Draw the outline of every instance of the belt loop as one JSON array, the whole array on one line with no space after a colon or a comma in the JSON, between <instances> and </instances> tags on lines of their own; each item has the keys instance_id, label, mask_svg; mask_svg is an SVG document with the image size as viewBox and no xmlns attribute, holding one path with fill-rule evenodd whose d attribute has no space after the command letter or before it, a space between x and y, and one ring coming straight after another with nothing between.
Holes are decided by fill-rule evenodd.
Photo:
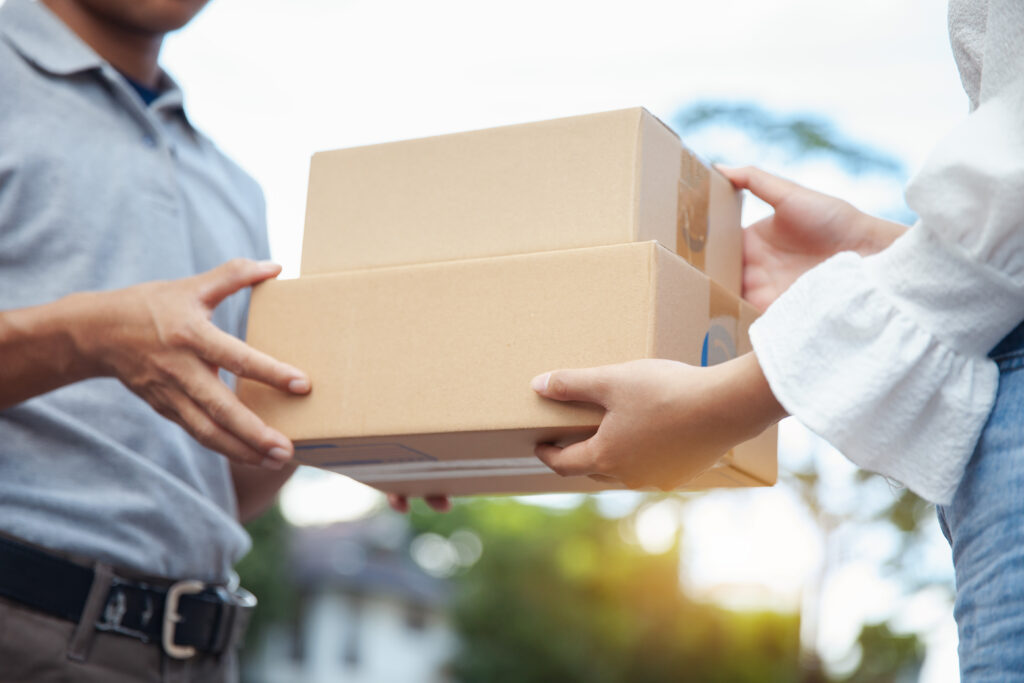
<instances>
[{"instance_id":1,"label":"belt loop","mask_svg":"<svg viewBox=\"0 0 1024 683\"><path fill-rule=\"evenodd\" d=\"M87 661L91 645L96 632L95 625L106 603L113 577L112 566L98 562L93 565L94 576L83 608L81 617L73 632L68 645L67 656L71 660L81 662Z\"/></svg>"}]
</instances>

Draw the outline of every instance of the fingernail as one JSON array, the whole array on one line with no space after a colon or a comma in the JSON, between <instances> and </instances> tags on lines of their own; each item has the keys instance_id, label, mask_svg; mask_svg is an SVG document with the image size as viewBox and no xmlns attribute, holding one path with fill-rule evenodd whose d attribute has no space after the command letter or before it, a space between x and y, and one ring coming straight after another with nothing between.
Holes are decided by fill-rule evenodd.
<instances>
[{"instance_id":1,"label":"fingernail","mask_svg":"<svg viewBox=\"0 0 1024 683\"><path fill-rule=\"evenodd\" d=\"M279 446L276 446L269 449L268 456L283 464L291 459L291 455L287 449Z\"/></svg>"},{"instance_id":2,"label":"fingernail","mask_svg":"<svg viewBox=\"0 0 1024 683\"><path fill-rule=\"evenodd\" d=\"M298 378L291 380L288 384L288 390L293 393L306 393L310 391L310 381L305 378Z\"/></svg>"},{"instance_id":3,"label":"fingernail","mask_svg":"<svg viewBox=\"0 0 1024 683\"><path fill-rule=\"evenodd\" d=\"M531 387L534 391L543 392L547 390L551 372L535 376L531 381Z\"/></svg>"},{"instance_id":4,"label":"fingernail","mask_svg":"<svg viewBox=\"0 0 1024 683\"><path fill-rule=\"evenodd\" d=\"M262 272L271 272L282 268L280 265L273 261L269 260L262 260L264 261L259 261L257 265Z\"/></svg>"},{"instance_id":5,"label":"fingernail","mask_svg":"<svg viewBox=\"0 0 1024 683\"><path fill-rule=\"evenodd\" d=\"M261 462L261 466L268 469L274 470L278 470L282 469L285 463L281 460L278 460L271 457L264 457Z\"/></svg>"}]
</instances>

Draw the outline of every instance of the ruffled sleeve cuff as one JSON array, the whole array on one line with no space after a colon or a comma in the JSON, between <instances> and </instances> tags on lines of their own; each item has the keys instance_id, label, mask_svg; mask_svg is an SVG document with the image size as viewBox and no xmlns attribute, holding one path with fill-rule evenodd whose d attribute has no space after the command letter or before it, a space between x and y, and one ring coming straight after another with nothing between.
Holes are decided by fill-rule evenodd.
<instances>
[{"instance_id":1,"label":"ruffled sleeve cuff","mask_svg":"<svg viewBox=\"0 0 1024 683\"><path fill-rule=\"evenodd\" d=\"M750 334L756 355L774 393L785 409L863 468L896 479L925 499L942 504L950 502L992 407L998 384L998 368L985 355L1019 320L1020 300L1007 301L1014 294L1013 287L945 248L918 225L883 253L865 258L849 252L835 256L803 276L751 327Z\"/></svg>"}]
</instances>

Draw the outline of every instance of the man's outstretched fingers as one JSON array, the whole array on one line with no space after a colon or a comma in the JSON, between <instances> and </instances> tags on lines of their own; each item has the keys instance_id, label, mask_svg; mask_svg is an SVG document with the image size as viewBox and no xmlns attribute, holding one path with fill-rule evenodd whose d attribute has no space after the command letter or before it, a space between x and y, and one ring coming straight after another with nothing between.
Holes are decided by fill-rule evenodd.
<instances>
[{"instance_id":1,"label":"man's outstretched fingers","mask_svg":"<svg viewBox=\"0 0 1024 683\"><path fill-rule=\"evenodd\" d=\"M245 405L238 398L217 376L215 372L210 372L204 367L182 379L183 388L197 405L218 425L257 452L282 463L288 462L292 458L293 450L290 440L278 431L269 427Z\"/></svg>"},{"instance_id":2,"label":"man's outstretched fingers","mask_svg":"<svg viewBox=\"0 0 1024 683\"><path fill-rule=\"evenodd\" d=\"M280 469L285 463L258 452L228 432L211 419L188 395L181 394L175 402L175 415L167 415L193 436L200 444L225 456L232 460L250 465L261 465L270 469Z\"/></svg>"},{"instance_id":3,"label":"man's outstretched fingers","mask_svg":"<svg viewBox=\"0 0 1024 683\"><path fill-rule=\"evenodd\" d=\"M440 512L446 512L450 510L451 506L451 502L449 497L445 495L427 495L424 499L428 506L435 511ZM397 512L404 514L409 512L410 508L408 497L400 494L392 493L388 493L387 498L389 506Z\"/></svg>"},{"instance_id":4,"label":"man's outstretched fingers","mask_svg":"<svg viewBox=\"0 0 1024 683\"><path fill-rule=\"evenodd\" d=\"M534 377L531 383L531 388L543 397L561 401L581 401L604 405L607 385L605 367L583 369L561 370L546 373Z\"/></svg>"},{"instance_id":5,"label":"man's outstretched fingers","mask_svg":"<svg viewBox=\"0 0 1024 683\"><path fill-rule=\"evenodd\" d=\"M395 511L403 514L409 512L409 504L406 496L394 493L388 493L387 498L389 506Z\"/></svg>"},{"instance_id":6,"label":"man's outstretched fingers","mask_svg":"<svg viewBox=\"0 0 1024 683\"><path fill-rule=\"evenodd\" d=\"M789 195L792 191L801 187L793 182L766 172L753 166L734 168L718 165L714 166L738 189L746 189L769 204L774 207Z\"/></svg>"},{"instance_id":7,"label":"man's outstretched fingers","mask_svg":"<svg viewBox=\"0 0 1024 683\"><path fill-rule=\"evenodd\" d=\"M446 512L450 510L451 506L451 502L449 497L444 495L429 495L425 497L425 501L430 508L438 512Z\"/></svg>"},{"instance_id":8,"label":"man's outstretched fingers","mask_svg":"<svg viewBox=\"0 0 1024 683\"><path fill-rule=\"evenodd\" d=\"M244 288L277 276L281 271L281 265L268 261L256 261L248 259L236 258L197 276L201 283L200 297L207 306L213 308L228 296Z\"/></svg>"},{"instance_id":9,"label":"man's outstretched fingers","mask_svg":"<svg viewBox=\"0 0 1024 683\"><path fill-rule=\"evenodd\" d=\"M195 350L203 359L236 375L259 381L284 391L301 394L308 393L311 388L309 378L300 370L295 368L251 347L239 339L221 330L211 323L198 327L197 332L198 340Z\"/></svg>"},{"instance_id":10,"label":"man's outstretched fingers","mask_svg":"<svg viewBox=\"0 0 1024 683\"><path fill-rule=\"evenodd\" d=\"M597 473L594 464L592 453L591 439L561 447L551 444L538 444L535 448L535 455L559 476L581 476Z\"/></svg>"}]
</instances>

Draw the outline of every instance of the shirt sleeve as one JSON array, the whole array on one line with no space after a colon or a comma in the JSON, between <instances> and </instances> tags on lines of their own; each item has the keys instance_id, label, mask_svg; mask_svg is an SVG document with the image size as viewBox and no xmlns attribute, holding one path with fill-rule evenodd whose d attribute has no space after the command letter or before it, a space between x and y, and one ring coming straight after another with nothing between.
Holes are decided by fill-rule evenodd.
<instances>
[{"instance_id":1,"label":"shirt sleeve","mask_svg":"<svg viewBox=\"0 0 1024 683\"><path fill-rule=\"evenodd\" d=\"M885 251L868 258L843 252L803 275L750 329L755 352L777 399L792 414L862 467L893 478L935 503L950 503L991 409L998 386L998 369L986 354L1024 318L1024 80L1019 66L1024 38L1024 3L993 0L989 10L980 104L936 149L907 189L907 202L921 220Z\"/></svg>"}]
</instances>

